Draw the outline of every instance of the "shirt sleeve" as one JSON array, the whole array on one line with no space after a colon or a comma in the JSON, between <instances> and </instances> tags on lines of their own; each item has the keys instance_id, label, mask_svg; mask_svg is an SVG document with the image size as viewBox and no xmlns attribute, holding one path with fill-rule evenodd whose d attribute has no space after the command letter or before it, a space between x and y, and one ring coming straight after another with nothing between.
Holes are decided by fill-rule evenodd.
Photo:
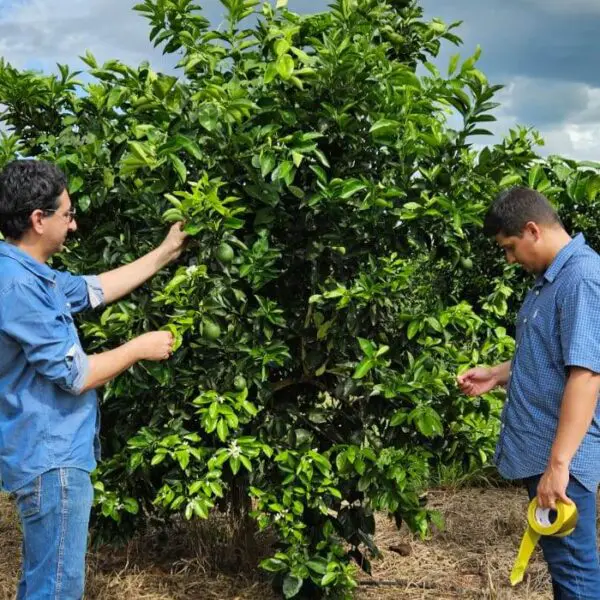
<instances>
[{"instance_id":1,"label":"shirt sleeve","mask_svg":"<svg viewBox=\"0 0 600 600\"><path fill-rule=\"evenodd\" d=\"M43 288L27 283L18 283L0 307L0 330L18 343L22 348L27 360L38 373L69 393L79 395L82 391L89 372L89 360L81 347L71 315L67 311L63 312L58 310L44 292Z\"/></svg>"},{"instance_id":2,"label":"shirt sleeve","mask_svg":"<svg viewBox=\"0 0 600 600\"><path fill-rule=\"evenodd\" d=\"M582 279L570 290L562 305L560 312L560 331L563 359L566 366L572 366L584 368L600 374L600 354L599 350L600 338L600 282L588 279Z\"/></svg>"},{"instance_id":3,"label":"shirt sleeve","mask_svg":"<svg viewBox=\"0 0 600 600\"><path fill-rule=\"evenodd\" d=\"M63 291L70 305L70 313L77 313L87 309L94 308L104 305L104 293L98 276L77 276L67 272L56 271L57 282Z\"/></svg>"}]
</instances>

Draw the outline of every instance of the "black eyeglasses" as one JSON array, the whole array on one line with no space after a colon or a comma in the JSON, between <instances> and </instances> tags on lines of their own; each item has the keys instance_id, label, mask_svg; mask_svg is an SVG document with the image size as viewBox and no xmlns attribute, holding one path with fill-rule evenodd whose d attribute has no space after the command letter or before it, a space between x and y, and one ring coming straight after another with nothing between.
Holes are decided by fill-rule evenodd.
<instances>
[{"instance_id":1,"label":"black eyeglasses","mask_svg":"<svg viewBox=\"0 0 600 600\"><path fill-rule=\"evenodd\" d=\"M71 222L75 219L77 212L75 208L70 208L63 216L68 218L68 221ZM60 209L50 209L48 210L44 209L43 211L46 215L58 213Z\"/></svg>"}]
</instances>

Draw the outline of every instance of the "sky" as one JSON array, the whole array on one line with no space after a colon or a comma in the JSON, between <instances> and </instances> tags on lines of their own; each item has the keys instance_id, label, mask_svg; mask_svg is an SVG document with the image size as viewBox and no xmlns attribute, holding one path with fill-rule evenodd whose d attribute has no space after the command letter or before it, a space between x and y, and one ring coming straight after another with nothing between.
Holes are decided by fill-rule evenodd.
<instances>
[{"instance_id":1,"label":"sky","mask_svg":"<svg viewBox=\"0 0 600 600\"><path fill-rule=\"evenodd\" d=\"M503 104L495 113L499 120L492 128L496 135L492 142L517 124L535 127L546 139L545 154L555 153L583 160L600 160L600 69L593 58L600 55L600 0L420 0L427 17L440 17L447 22L464 21L457 32L465 41L459 52L465 57L473 52L478 43L484 50L479 65L491 82L506 85L497 98ZM131 9L138 0L0 0L0 55L17 67L53 71L57 62L83 67L78 58L88 48L100 60L115 58L134 65L147 58L156 70L172 70L173 57L165 57L149 43L147 21ZM290 10L307 13L326 9L328 0L289 0ZM219 0L197 0L206 15L217 27L222 19L223 8ZM439 61L443 64L458 50L449 44L442 51Z\"/></svg>"}]
</instances>

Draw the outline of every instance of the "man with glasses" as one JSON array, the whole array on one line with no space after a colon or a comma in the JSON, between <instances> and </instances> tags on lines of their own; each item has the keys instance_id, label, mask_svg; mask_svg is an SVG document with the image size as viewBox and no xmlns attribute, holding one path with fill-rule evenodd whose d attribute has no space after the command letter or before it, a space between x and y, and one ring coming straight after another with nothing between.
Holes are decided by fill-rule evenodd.
<instances>
[{"instance_id":1,"label":"man with glasses","mask_svg":"<svg viewBox=\"0 0 600 600\"><path fill-rule=\"evenodd\" d=\"M75 212L68 193L64 174L51 163L33 160L19 160L8 164L0 174L0 231L7 240L0 243L0 479L4 488L15 498L23 530L23 569L17 599L80 599L84 592L85 558L89 518L93 496L90 474L99 458L98 407L95 389L111 380L140 360L160 361L170 358L173 342L172 334L164 331L146 333L115 349L94 355L84 354L72 317L74 313L115 301L132 291L181 254L186 236L179 223L174 225L160 246L135 262L97 276L78 276L50 268L46 263L55 254L63 249L69 233L76 231Z\"/></svg>"}]
</instances>

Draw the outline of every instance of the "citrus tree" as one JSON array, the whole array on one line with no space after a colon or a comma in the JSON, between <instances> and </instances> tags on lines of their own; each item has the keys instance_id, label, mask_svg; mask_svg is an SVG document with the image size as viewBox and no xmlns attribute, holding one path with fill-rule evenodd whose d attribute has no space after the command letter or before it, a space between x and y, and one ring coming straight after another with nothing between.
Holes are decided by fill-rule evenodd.
<instances>
[{"instance_id":1,"label":"citrus tree","mask_svg":"<svg viewBox=\"0 0 600 600\"><path fill-rule=\"evenodd\" d=\"M138 365L104 388L102 399L103 460L96 474L96 535L105 540L130 534L150 518L206 518L212 510L230 507L278 535L275 554L261 563L288 597L349 596L356 583L356 564L368 572L373 555L374 511L383 511L423 535L436 515L427 509L423 493L432 468L455 461L469 468L486 462L493 447L498 401L492 394L475 400L459 396L454 381L456 373L471 364L504 360L512 354L513 340L507 333L514 279L478 232L486 206L500 187L532 177L562 193L576 165L539 162L534 151L535 135L517 129L500 145L478 152L471 146L491 120L496 90L476 66L479 52L463 61L457 54L442 73L433 63L442 43L459 44L454 25L424 20L420 6L405 0L335 0L327 13L301 17L287 10L285 0L259 5L258 0L222 0L227 24L216 31L191 0L147 0L134 8L150 22L150 39L178 60L176 75L157 73L147 63L132 67L114 59L100 65L89 52L82 56L86 77L62 65L54 76L18 70L0 61L0 101L5 129L0 146L2 164L19 154L53 160L68 173L70 192L80 212L78 235L58 262L77 272L98 272L135 259L162 239L166 223L183 220L192 238L180 262L127 299L79 322L89 352L110 348L148 329L167 328L175 334L177 350L170 363ZM460 128L449 126L450 114L460 119Z\"/></svg>"}]
</instances>

